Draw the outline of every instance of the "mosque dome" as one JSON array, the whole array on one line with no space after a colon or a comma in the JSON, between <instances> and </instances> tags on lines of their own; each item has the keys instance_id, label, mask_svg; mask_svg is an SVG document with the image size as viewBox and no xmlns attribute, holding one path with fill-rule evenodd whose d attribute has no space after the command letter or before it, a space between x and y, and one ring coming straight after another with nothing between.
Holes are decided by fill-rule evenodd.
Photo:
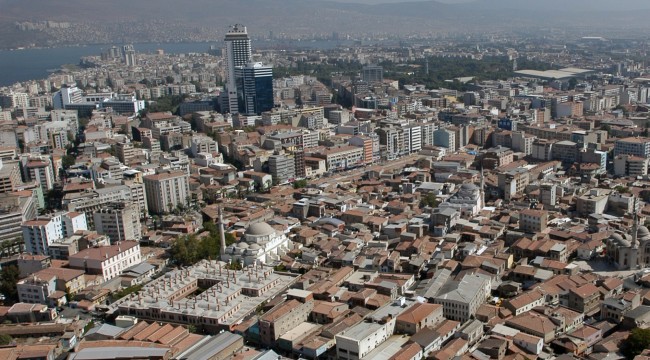
<instances>
[{"instance_id":1,"label":"mosque dome","mask_svg":"<svg viewBox=\"0 0 650 360\"><path fill-rule=\"evenodd\" d=\"M245 235L256 236L267 236L271 235L275 233L275 229L274 229L268 224L264 222L260 222L262 223L257 223L250 225L246 231Z\"/></svg>"}]
</instances>

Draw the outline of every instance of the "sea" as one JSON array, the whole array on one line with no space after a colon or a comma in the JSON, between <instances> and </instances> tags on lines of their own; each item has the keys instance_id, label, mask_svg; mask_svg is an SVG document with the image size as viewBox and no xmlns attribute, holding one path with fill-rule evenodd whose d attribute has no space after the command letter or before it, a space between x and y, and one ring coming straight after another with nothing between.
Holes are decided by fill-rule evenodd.
<instances>
[{"instance_id":1,"label":"sea","mask_svg":"<svg viewBox=\"0 0 650 360\"><path fill-rule=\"evenodd\" d=\"M99 55L106 49L113 45L88 45L86 46L74 46L43 48L36 48L9 50L0 50L0 86L7 86L22 81L45 79L51 73L58 70L64 64L78 64L81 57ZM211 46L215 46L219 49L223 47L223 43L215 42L216 43L202 42L198 43L152 43L134 44L135 52L146 53L155 53L159 48L170 54L189 53L201 53L208 52ZM304 41L265 41L252 41L252 47L256 49L274 48L279 49L292 49L309 48L328 49L340 46L348 46L353 45L354 41L330 41L326 40Z\"/></svg>"}]
</instances>

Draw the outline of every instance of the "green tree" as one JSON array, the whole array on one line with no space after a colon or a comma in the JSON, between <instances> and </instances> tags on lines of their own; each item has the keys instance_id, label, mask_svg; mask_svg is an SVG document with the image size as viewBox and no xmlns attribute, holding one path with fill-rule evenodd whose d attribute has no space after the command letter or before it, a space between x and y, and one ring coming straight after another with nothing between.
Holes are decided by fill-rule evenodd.
<instances>
[{"instance_id":1,"label":"green tree","mask_svg":"<svg viewBox=\"0 0 650 360\"><path fill-rule=\"evenodd\" d=\"M296 189L305 188L308 184L308 183L306 179L299 179L301 180L297 180L293 183L293 187Z\"/></svg>"},{"instance_id":2,"label":"green tree","mask_svg":"<svg viewBox=\"0 0 650 360\"><path fill-rule=\"evenodd\" d=\"M13 342L13 338L9 335L5 334L0 334L0 345L9 345Z\"/></svg>"},{"instance_id":3,"label":"green tree","mask_svg":"<svg viewBox=\"0 0 650 360\"><path fill-rule=\"evenodd\" d=\"M20 273L18 267L14 265L10 265L2 268L0 272L0 291L5 297L5 301L14 302L18 301L17 287L17 283L19 279L19 275Z\"/></svg>"},{"instance_id":4,"label":"green tree","mask_svg":"<svg viewBox=\"0 0 650 360\"><path fill-rule=\"evenodd\" d=\"M650 329L634 328L630 333L626 340L624 340L622 344L621 351L626 357L626 358L631 359L640 354L646 349L650 348Z\"/></svg>"},{"instance_id":5,"label":"green tree","mask_svg":"<svg viewBox=\"0 0 650 360\"><path fill-rule=\"evenodd\" d=\"M428 193L422 197L420 201L420 207L424 207L428 206L434 208L438 206L440 202L434 193Z\"/></svg>"},{"instance_id":6,"label":"green tree","mask_svg":"<svg viewBox=\"0 0 650 360\"><path fill-rule=\"evenodd\" d=\"M75 157L71 155L64 155L62 158L62 165L64 169L67 169L74 165L76 161Z\"/></svg>"},{"instance_id":7,"label":"green tree","mask_svg":"<svg viewBox=\"0 0 650 360\"><path fill-rule=\"evenodd\" d=\"M221 252L220 237L218 228L213 222L204 222L204 230L209 234L202 236L200 240L194 235L178 238L171 247L169 251L171 260L178 265L185 266L192 265L201 260L206 259L218 259ZM233 244L236 240L232 234L226 232L225 241L227 246Z\"/></svg>"},{"instance_id":8,"label":"green tree","mask_svg":"<svg viewBox=\"0 0 650 360\"><path fill-rule=\"evenodd\" d=\"M568 89L570 90L574 90L576 87L578 83L577 79L575 78L570 78L568 82Z\"/></svg>"}]
</instances>

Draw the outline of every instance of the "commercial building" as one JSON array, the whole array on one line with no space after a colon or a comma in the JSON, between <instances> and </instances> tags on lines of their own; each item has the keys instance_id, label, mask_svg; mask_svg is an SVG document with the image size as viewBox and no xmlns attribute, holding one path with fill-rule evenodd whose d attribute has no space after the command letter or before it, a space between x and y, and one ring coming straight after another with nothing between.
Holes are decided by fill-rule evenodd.
<instances>
[{"instance_id":1,"label":"commercial building","mask_svg":"<svg viewBox=\"0 0 650 360\"><path fill-rule=\"evenodd\" d=\"M259 318L259 322L260 334L262 343L266 346L274 346L281 336L308 320L310 314L314 307L313 295L309 291L306 298L300 300L292 299L282 303Z\"/></svg>"},{"instance_id":2,"label":"commercial building","mask_svg":"<svg viewBox=\"0 0 650 360\"><path fill-rule=\"evenodd\" d=\"M434 145L439 146L446 148L450 151L453 152L457 150L456 137L455 133L453 131L445 129L439 129L434 132Z\"/></svg>"},{"instance_id":3,"label":"commercial building","mask_svg":"<svg viewBox=\"0 0 650 360\"><path fill-rule=\"evenodd\" d=\"M53 306L60 306L59 302L66 302L66 294L75 295L86 287L84 271L75 269L59 268L47 268L38 271L32 274L28 277L20 281L17 286L19 301L26 303L34 303L47 304Z\"/></svg>"},{"instance_id":4,"label":"commercial building","mask_svg":"<svg viewBox=\"0 0 650 360\"><path fill-rule=\"evenodd\" d=\"M120 142L115 144L115 154L122 164L130 165L136 156L135 151L136 151L133 143L129 142Z\"/></svg>"},{"instance_id":5,"label":"commercial building","mask_svg":"<svg viewBox=\"0 0 650 360\"><path fill-rule=\"evenodd\" d=\"M85 213L88 221L92 221L94 212L98 211L108 204L123 201L132 202L138 205L141 215L148 214L147 198L145 194L145 185L136 181L123 181L124 185L111 186L104 188L87 190L80 193L70 193L65 195L62 202L64 207L69 211L81 212Z\"/></svg>"},{"instance_id":6,"label":"commercial building","mask_svg":"<svg viewBox=\"0 0 650 360\"><path fill-rule=\"evenodd\" d=\"M251 60L252 56L251 51L251 42L246 27L240 24L236 24L230 28L226 35L224 40L226 44L224 53L226 65L226 85L228 98L227 103L228 107L227 111L233 114L238 113L239 109L238 102L238 96L236 76L236 68L247 65Z\"/></svg>"},{"instance_id":7,"label":"commercial building","mask_svg":"<svg viewBox=\"0 0 650 360\"><path fill-rule=\"evenodd\" d=\"M143 177L145 188L148 208L150 212L157 214L161 214L166 212L170 212L178 206L188 206L190 201L189 178L186 172L180 171L168 171L157 174Z\"/></svg>"},{"instance_id":8,"label":"commercial building","mask_svg":"<svg viewBox=\"0 0 650 360\"><path fill-rule=\"evenodd\" d=\"M592 189L585 194L581 196L577 197L576 210L579 216L588 216L592 214L603 214L607 206L609 194L599 189Z\"/></svg>"},{"instance_id":9,"label":"commercial building","mask_svg":"<svg viewBox=\"0 0 650 360\"><path fill-rule=\"evenodd\" d=\"M22 158L23 169L25 180L37 182L43 190L45 192L53 188L56 180L56 176L52 162L48 157L42 156L35 157L31 156L27 156Z\"/></svg>"},{"instance_id":10,"label":"commercial building","mask_svg":"<svg viewBox=\"0 0 650 360\"><path fill-rule=\"evenodd\" d=\"M217 142L211 138L207 136L201 135L193 135L191 139L190 151L193 157L197 157L199 153L210 153L210 154L218 152Z\"/></svg>"},{"instance_id":11,"label":"commercial building","mask_svg":"<svg viewBox=\"0 0 650 360\"><path fill-rule=\"evenodd\" d=\"M93 213L94 225L97 232L108 236L113 244L120 241L133 240L137 241L141 239L141 232L140 213L138 205L132 202L122 202L118 203L109 204L98 211Z\"/></svg>"},{"instance_id":12,"label":"commercial building","mask_svg":"<svg viewBox=\"0 0 650 360\"><path fill-rule=\"evenodd\" d=\"M443 306L438 304L420 303L416 303L398 316L396 323L396 332L399 333L413 335L425 327L434 327L444 320L443 313Z\"/></svg>"},{"instance_id":13,"label":"commercial building","mask_svg":"<svg viewBox=\"0 0 650 360\"><path fill-rule=\"evenodd\" d=\"M261 63L253 63L243 66L235 67L235 78L237 89L237 96L239 109L239 113L250 115L260 114L273 109L274 102L273 85L273 72L271 66L266 66Z\"/></svg>"},{"instance_id":14,"label":"commercial building","mask_svg":"<svg viewBox=\"0 0 650 360\"><path fill-rule=\"evenodd\" d=\"M20 168L18 162L9 162L0 160L0 193L10 193L16 190L18 186L23 184L20 173Z\"/></svg>"},{"instance_id":15,"label":"commercial building","mask_svg":"<svg viewBox=\"0 0 650 360\"><path fill-rule=\"evenodd\" d=\"M367 65L362 68L361 76L363 81L369 84L378 83L383 83L383 67L378 65Z\"/></svg>"},{"instance_id":16,"label":"commercial building","mask_svg":"<svg viewBox=\"0 0 650 360\"><path fill-rule=\"evenodd\" d=\"M125 241L112 245L85 249L69 257L69 267L75 269L84 270L87 274L100 275L107 281L120 275L123 270L138 264L142 261L139 242L134 241Z\"/></svg>"},{"instance_id":17,"label":"commercial building","mask_svg":"<svg viewBox=\"0 0 650 360\"><path fill-rule=\"evenodd\" d=\"M650 138L630 137L628 138L620 139L616 140L614 150L614 156L623 155L632 155L643 158L650 158Z\"/></svg>"},{"instance_id":18,"label":"commercial building","mask_svg":"<svg viewBox=\"0 0 650 360\"><path fill-rule=\"evenodd\" d=\"M0 243L7 241L11 241L21 239L22 235L22 224L26 221L36 218L38 214L38 204L34 196L30 195L28 196L12 194L4 194L0 196Z\"/></svg>"}]
</instances>

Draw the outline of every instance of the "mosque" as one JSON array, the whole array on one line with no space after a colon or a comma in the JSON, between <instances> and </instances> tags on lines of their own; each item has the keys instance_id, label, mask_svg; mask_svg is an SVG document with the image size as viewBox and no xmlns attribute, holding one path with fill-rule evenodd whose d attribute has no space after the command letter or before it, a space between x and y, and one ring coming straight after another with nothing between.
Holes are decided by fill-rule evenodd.
<instances>
[{"instance_id":1,"label":"mosque","mask_svg":"<svg viewBox=\"0 0 650 360\"><path fill-rule=\"evenodd\" d=\"M650 262L650 230L645 226L640 226L638 217L635 210L633 217L634 223L630 234L619 232L613 233L610 237L605 240L606 252L606 256L609 261L615 264L618 270L632 270L645 268Z\"/></svg>"},{"instance_id":2,"label":"mosque","mask_svg":"<svg viewBox=\"0 0 650 360\"><path fill-rule=\"evenodd\" d=\"M270 265L278 261L290 248L290 240L283 232L277 231L267 223L263 222L249 225L245 233L243 239L231 245L226 247L220 259L226 262L236 262L240 261L244 266L255 264L259 265L264 264Z\"/></svg>"}]
</instances>

